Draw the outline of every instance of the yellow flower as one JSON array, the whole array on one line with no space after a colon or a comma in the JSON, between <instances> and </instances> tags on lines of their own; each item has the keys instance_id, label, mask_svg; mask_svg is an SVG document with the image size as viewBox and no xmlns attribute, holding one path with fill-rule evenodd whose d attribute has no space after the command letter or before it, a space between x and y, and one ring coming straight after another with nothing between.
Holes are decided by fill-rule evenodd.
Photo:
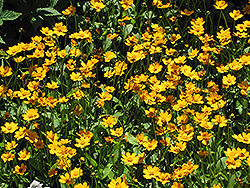
<instances>
[{"instance_id":1,"label":"yellow flower","mask_svg":"<svg viewBox=\"0 0 250 188\"><path fill-rule=\"evenodd\" d=\"M80 183L76 185L74 185L74 188L89 188L89 187L86 182L82 183L84 184Z\"/></svg>"},{"instance_id":2,"label":"yellow flower","mask_svg":"<svg viewBox=\"0 0 250 188\"><path fill-rule=\"evenodd\" d=\"M29 121L35 120L35 119L39 118L38 109L30 109L26 111L25 114L22 115L24 120Z\"/></svg>"},{"instance_id":3,"label":"yellow flower","mask_svg":"<svg viewBox=\"0 0 250 188\"><path fill-rule=\"evenodd\" d=\"M10 150L16 148L18 144L17 145L16 141L10 141L12 142L7 142L5 145L5 149L8 150Z\"/></svg>"},{"instance_id":4,"label":"yellow flower","mask_svg":"<svg viewBox=\"0 0 250 188\"><path fill-rule=\"evenodd\" d=\"M235 21L243 17L243 14L240 14L240 10L232 10L234 11L229 13L229 14Z\"/></svg>"},{"instance_id":5,"label":"yellow flower","mask_svg":"<svg viewBox=\"0 0 250 188\"><path fill-rule=\"evenodd\" d=\"M150 73L152 73L156 74L160 72L161 72L161 71L163 67L163 66L159 64L161 63L156 62L152 64L150 64L148 69Z\"/></svg>"},{"instance_id":6,"label":"yellow flower","mask_svg":"<svg viewBox=\"0 0 250 188\"><path fill-rule=\"evenodd\" d=\"M16 156L8 151L7 152L2 154L1 157L1 158L4 162L5 163L8 161L12 161L15 157Z\"/></svg>"},{"instance_id":7,"label":"yellow flower","mask_svg":"<svg viewBox=\"0 0 250 188\"><path fill-rule=\"evenodd\" d=\"M46 87L50 89L55 89L59 87L56 82L52 81L52 83L47 83Z\"/></svg>"},{"instance_id":8,"label":"yellow flower","mask_svg":"<svg viewBox=\"0 0 250 188\"><path fill-rule=\"evenodd\" d=\"M4 66L0 66L0 76L5 77L12 75L12 68L7 66L3 67Z\"/></svg>"},{"instance_id":9,"label":"yellow flower","mask_svg":"<svg viewBox=\"0 0 250 188\"><path fill-rule=\"evenodd\" d=\"M132 8L133 0L121 0L123 1L119 1L119 2L122 6L124 10L127 10L128 8Z\"/></svg>"},{"instance_id":10,"label":"yellow flower","mask_svg":"<svg viewBox=\"0 0 250 188\"><path fill-rule=\"evenodd\" d=\"M100 12L101 10L101 9L105 8L106 4L105 6L101 1L91 0L90 3L91 3L91 7L97 10L96 11L96 12Z\"/></svg>"},{"instance_id":11,"label":"yellow flower","mask_svg":"<svg viewBox=\"0 0 250 188\"><path fill-rule=\"evenodd\" d=\"M103 121L102 124L103 125L106 127L110 127L113 128L113 126L117 124L117 122L116 118L113 118L113 116L108 116L110 117L102 118Z\"/></svg>"},{"instance_id":12,"label":"yellow flower","mask_svg":"<svg viewBox=\"0 0 250 188\"><path fill-rule=\"evenodd\" d=\"M20 175L23 175L27 168L27 166L22 163L21 166L16 165L15 168L16 169L12 172Z\"/></svg>"},{"instance_id":13,"label":"yellow flower","mask_svg":"<svg viewBox=\"0 0 250 188\"><path fill-rule=\"evenodd\" d=\"M234 157L230 155L225 162L227 166L228 169L235 169L241 166L241 161L242 160L238 159L236 161Z\"/></svg>"},{"instance_id":14,"label":"yellow flower","mask_svg":"<svg viewBox=\"0 0 250 188\"><path fill-rule=\"evenodd\" d=\"M126 155L122 155L122 159L120 159L124 162L126 163L124 164L131 166L138 163L139 159L138 155L137 157L135 153L129 154L131 153L127 152Z\"/></svg>"},{"instance_id":15,"label":"yellow flower","mask_svg":"<svg viewBox=\"0 0 250 188\"><path fill-rule=\"evenodd\" d=\"M83 171L80 167L78 168L75 167L74 169L70 171L71 176L74 180L76 177L76 179L83 175Z\"/></svg>"},{"instance_id":16,"label":"yellow flower","mask_svg":"<svg viewBox=\"0 0 250 188\"><path fill-rule=\"evenodd\" d=\"M202 144L207 145L207 143L213 135L211 133L205 132L201 132L200 130L199 134L200 132L200 136L197 136L197 138L200 142L202 139Z\"/></svg>"},{"instance_id":17,"label":"yellow flower","mask_svg":"<svg viewBox=\"0 0 250 188\"><path fill-rule=\"evenodd\" d=\"M68 173L65 173L64 177L63 175L60 175L60 177L59 182L64 184L67 183L65 184L70 185L71 183L71 185L75 183L73 180L74 179L70 177L72 176Z\"/></svg>"},{"instance_id":18,"label":"yellow flower","mask_svg":"<svg viewBox=\"0 0 250 188\"><path fill-rule=\"evenodd\" d=\"M63 36L67 35L65 34L68 30L67 31L67 26L63 25L63 23L59 22L61 23L55 23L55 27L52 29L54 30L54 34L56 34L58 36Z\"/></svg>"},{"instance_id":19,"label":"yellow flower","mask_svg":"<svg viewBox=\"0 0 250 188\"><path fill-rule=\"evenodd\" d=\"M112 179L110 183L108 185L109 188L129 188L129 186L127 184L126 180L123 179L122 181L122 178L118 177L116 180Z\"/></svg>"},{"instance_id":20,"label":"yellow flower","mask_svg":"<svg viewBox=\"0 0 250 188\"><path fill-rule=\"evenodd\" d=\"M228 76L223 76L223 78L222 82L225 88L229 88L228 87L235 84L236 82L236 77L230 74L226 75Z\"/></svg>"},{"instance_id":21,"label":"yellow flower","mask_svg":"<svg viewBox=\"0 0 250 188\"><path fill-rule=\"evenodd\" d=\"M75 15L74 14L76 11L76 7L72 7L72 5L70 6L66 9L62 11L63 15L67 16L71 15Z\"/></svg>"},{"instance_id":22,"label":"yellow flower","mask_svg":"<svg viewBox=\"0 0 250 188\"><path fill-rule=\"evenodd\" d=\"M109 51L105 53L104 56L105 62L109 62L114 58L116 58L116 54L114 52L110 51Z\"/></svg>"},{"instance_id":23,"label":"yellow flower","mask_svg":"<svg viewBox=\"0 0 250 188\"><path fill-rule=\"evenodd\" d=\"M9 133L14 133L18 128L18 123L10 122L12 123L7 122L3 125L5 126L1 126L2 132L6 134Z\"/></svg>"},{"instance_id":24,"label":"yellow flower","mask_svg":"<svg viewBox=\"0 0 250 188\"><path fill-rule=\"evenodd\" d=\"M243 9L244 14L250 14L250 5L248 4L247 3Z\"/></svg>"},{"instance_id":25,"label":"yellow flower","mask_svg":"<svg viewBox=\"0 0 250 188\"><path fill-rule=\"evenodd\" d=\"M193 15L194 10L190 11L186 10L188 9L183 9L185 10L180 12L182 13L180 14L190 16L192 13Z\"/></svg>"},{"instance_id":26,"label":"yellow flower","mask_svg":"<svg viewBox=\"0 0 250 188\"><path fill-rule=\"evenodd\" d=\"M231 136L233 137L233 138L240 142L242 142L246 144L250 144L250 133L247 133L243 132L242 134L236 135L235 134Z\"/></svg>"},{"instance_id":27,"label":"yellow flower","mask_svg":"<svg viewBox=\"0 0 250 188\"><path fill-rule=\"evenodd\" d=\"M158 167L154 166L154 167L150 165L145 168L143 170L144 175L142 176L146 179L150 179L155 178L160 175L161 172L160 172Z\"/></svg>"},{"instance_id":28,"label":"yellow flower","mask_svg":"<svg viewBox=\"0 0 250 188\"><path fill-rule=\"evenodd\" d=\"M180 183L176 182L175 181L171 187L172 188L184 188L184 185Z\"/></svg>"},{"instance_id":29,"label":"yellow flower","mask_svg":"<svg viewBox=\"0 0 250 188\"><path fill-rule=\"evenodd\" d=\"M217 0L215 3L214 7L217 9L221 10L225 9L228 5L224 0Z\"/></svg>"},{"instance_id":30,"label":"yellow flower","mask_svg":"<svg viewBox=\"0 0 250 188\"><path fill-rule=\"evenodd\" d=\"M20 151L19 155L18 153L19 157L18 160L28 160L31 156L30 155L30 151L29 153L26 149L22 151Z\"/></svg>"},{"instance_id":31,"label":"yellow flower","mask_svg":"<svg viewBox=\"0 0 250 188\"><path fill-rule=\"evenodd\" d=\"M182 37L181 36L180 34L172 34L170 38L171 43L173 44L178 40Z\"/></svg>"},{"instance_id":32,"label":"yellow flower","mask_svg":"<svg viewBox=\"0 0 250 188\"><path fill-rule=\"evenodd\" d=\"M112 136L116 136L119 137L123 135L123 128L121 127L119 128L114 129L116 130L111 129L110 132Z\"/></svg>"}]
</instances>

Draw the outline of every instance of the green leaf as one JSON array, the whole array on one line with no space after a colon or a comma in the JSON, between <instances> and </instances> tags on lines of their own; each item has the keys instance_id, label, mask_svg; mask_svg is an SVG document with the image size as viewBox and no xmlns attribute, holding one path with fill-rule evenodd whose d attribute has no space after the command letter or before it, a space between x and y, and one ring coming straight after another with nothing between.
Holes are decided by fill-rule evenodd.
<instances>
[{"instance_id":1,"label":"green leaf","mask_svg":"<svg viewBox=\"0 0 250 188\"><path fill-rule=\"evenodd\" d=\"M226 167L226 163L225 162L227 159L227 157L222 157L221 159L220 157L220 161L219 159L216 165L217 170L218 168L218 171L223 171Z\"/></svg>"},{"instance_id":2,"label":"green leaf","mask_svg":"<svg viewBox=\"0 0 250 188\"><path fill-rule=\"evenodd\" d=\"M79 89L75 88L77 89L71 90L68 94L67 92L66 98L67 98L73 95L73 93L74 93Z\"/></svg>"},{"instance_id":3,"label":"green leaf","mask_svg":"<svg viewBox=\"0 0 250 188\"><path fill-rule=\"evenodd\" d=\"M5 44L6 44L1 36L0 37L0 43ZM5 53L5 52L4 51L4 53Z\"/></svg>"},{"instance_id":4,"label":"green leaf","mask_svg":"<svg viewBox=\"0 0 250 188\"><path fill-rule=\"evenodd\" d=\"M108 164L104 169L103 171L103 175L101 179L101 180L107 177L111 172L111 170L112 164Z\"/></svg>"},{"instance_id":5,"label":"green leaf","mask_svg":"<svg viewBox=\"0 0 250 188\"><path fill-rule=\"evenodd\" d=\"M133 29L133 25L131 24L127 24L129 25L125 25L123 28L124 34L125 34L125 38L130 34Z\"/></svg>"},{"instance_id":6,"label":"green leaf","mask_svg":"<svg viewBox=\"0 0 250 188\"><path fill-rule=\"evenodd\" d=\"M94 167L97 167L98 164L97 163L93 158L86 153L86 155L85 153L86 157L89 161Z\"/></svg>"},{"instance_id":7,"label":"green leaf","mask_svg":"<svg viewBox=\"0 0 250 188\"><path fill-rule=\"evenodd\" d=\"M3 21L0 17L0 27L3 23Z\"/></svg>"},{"instance_id":8,"label":"green leaf","mask_svg":"<svg viewBox=\"0 0 250 188\"><path fill-rule=\"evenodd\" d=\"M138 145L138 143L134 136L130 133L128 132L125 133L125 134L127 137L128 142L133 145Z\"/></svg>"},{"instance_id":9,"label":"green leaf","mask_svg":"<svg viewBox=\"0 0 250 188\"><path fill-rule=\"evenodd\" d=\"M229 179L228 183L228 187L233 188L237 182L236 181L236 177L234 173Z\"/></svg>"},{"instance_id":10,"label":"green leaf","mask_svg":"<svg viewBox=\"0 0 250 188\"><path fill-rule=\"evenodd\" d=\"M36 12L43 11L50 13L51 14L43 14L46 16L59 16L62 14L55 9L51 7L46 7L48 8L39 8L35 11L38 11Z\"/></svg>"},{"instance_id":11,"label":"green leaf","mask_svg":"<svg viewBox=\"0 0 250 188\"><path fill-rule=\"evenodd\" d=\"M103 51L106 52L104 51L108 50L112 43L112 40L108 38L106 38L106 39L103 43Z\"/></svg>"},{"instance_id":12,"label":"green leaf","mask_svg":"<svg viewBox=\"0 0 250 188\"><path fill-rule=\"evenodd\" d=\"M22 13L18 13L13 11L7 10L3 11L0 15L0 18L3 20L14 20L19 17Z\"/></svg>"},{"instance_id":13,"label":"green leaf","mask_svg":"<svg viewBox=\"0 0 250 188\"><path fill-rule=\"evenodd\" d=\"M3 4L3 0L0 0L0 15L2 12Z\"/></svg>"},{"instance_id":14,"label":"green leaf","mask_svg":"<svg viewBox=\"0 0 250 188\"><path fill-rule=\"evenodd\" d=\"M53 7L57 4L59 0L50 0L50 4L52 8Z\"/></svg>"}]
</instances>

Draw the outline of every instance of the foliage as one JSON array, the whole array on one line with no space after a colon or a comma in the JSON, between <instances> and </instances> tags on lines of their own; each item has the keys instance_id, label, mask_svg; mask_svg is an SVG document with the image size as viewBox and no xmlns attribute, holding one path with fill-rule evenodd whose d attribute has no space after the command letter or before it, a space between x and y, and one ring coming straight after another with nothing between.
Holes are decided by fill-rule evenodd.
<instances>
[{"instance_id":1,"label":"foliage","mask_svg":"<svg viewBox=\"0 0 250 188\"><path fill-rule=\"evenodd\" d=\"M53 27L32 24L41 34L32 36L29 42L20 42L1 52L2 62L0 69L0 114L1 118L0 153L0 177L3 187L27 187L32 184L54 187L123 187L196 187L248 187L250 183L249 174L250 168L249 143L250 145L249 109L250 74L249 35L250 21L246 19L250 11L250 2L245 2L243 9L234 9L235 5L229 2L208 0L148 1L115 0L111 1L71 1L60 11L56 9L59 2L54 0L50 4L41 2L35 13L21 16L40 18L53 17L61 22L53 23Z\"/></svg>"}]
</instances>

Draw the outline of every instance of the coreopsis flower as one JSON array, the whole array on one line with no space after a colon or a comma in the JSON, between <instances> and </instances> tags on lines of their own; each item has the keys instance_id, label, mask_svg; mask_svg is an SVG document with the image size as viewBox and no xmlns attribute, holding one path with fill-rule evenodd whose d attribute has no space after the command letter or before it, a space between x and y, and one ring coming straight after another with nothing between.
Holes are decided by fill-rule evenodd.
<instances>
[{"instance_id":1,"label":"coreopsis flower","mask_svg":"<svg viewBox=\"0 0 250 188\"><path fill-rule=\"evenodd\" d=\"M121 0L123 1L119 1L119 2L122 6L124 10L127 10L128 8L132 8L133 0Z\"/></svg>"},{"instance_id":2,"label":"coreopsis flower","mask_svg":"<svg viewBox=\"0 0 250 188\"><path fill-rule=\"evenodd\" d=\"M241 166L241 161L242 160L238 159L236 161L234 157L230 155L225 162L227 166L228 169L235 169Z\"/></svg>"},{"instance_id":3,"label":"coreopsis flower","mask_svg":"<svg viewBox=\"0 0 250 188\"><path fill-rule=\"evenodd\" d=\"M236 82L236 77L230 74L226 75L228 76L223 76L223 78L222 82L225 88L229 88L227 87L234 85Z\"/></svg>"},{"instance_id":4,"label":"coreopsis flower","mask_svg":"<svg viewBox=\"0 0 250 188\"><path fill-rule=\"evenodd\" d=\"M85 181L84 183L80 183L76 185L74 185L74 188L89 188L89 187Z\"/></svg>"},{"instance_id":5,"label":"coreopsis flower","mask_svg":"<svg viewBox=\"0 0 250 188\"><path fill-rule=\"evenodd\" d=\"M158 110L157 110L154 108L150 108L149 110L145 110L145 113L147 117L154 117L157 112L158 114Z\"/></svg>"},{"instance_id":6,"label":"coreopsis flower","mask_svg":"<svg viewBox=\"0 0 250 188\"><path fill-rule=\"evenodd\" d=\"M91 0L90 3L91 3L91 7L97 10L96 11L96 12L100 12L101 10L101 9L105 8L106 5L103 4L101 0Z\"/></svg>"},{"instance_id":7,"label":"coreopsis flower","mask_svg":"<svg viewBox=\"0 0 250 188\"><path fill-rule=\"evenodd\" d=\"M173 44L178 40L182 37L181 36L180 34L172 34L170 38L171 43Z\"/></svg>"},{"instance_id":8,"label":"coreopsis flower","mask_svg":"<svg viewBox=\"0 0 250 188\"><path fill-rule=\"evenodd\" d=\"M185 11L181 11L181 14L184 15L191 16L189 15L193 14L194 10L190 11L186 9L183 10Z\"/></svg>"},{"instance_id":9,"label":"coreopsis flower","mask_svg":"<svg viewBox=\"0 0 250 188\"><path fill-rule=\"evenodd\" d=\"M175 181L171 187L172 188L184 188L184 185L180 183L176 182Z\"/></svg>"},{"instance_id":10,"label":"coreopsis flower","mask_svg":"<svg viewBox=\"0 0 250 188\"><path fill-rule=\"evenodd\" d=\"M11 123L7 122L3 125L5 126L1 126L1 128L2 132L6 134L10 133L14 133L18 128L18 123L10 122Z\"/></svg>"},{"instance_id":11,"label":"coreopsis flower","mask_svg":"<svg viewBox=\"0 0 250 188\"><path fill-rule=\"evenodd\" d=\"M227 126L227 119L223 116L219 115L215 115L214 119L210 120L216 125L220 125L218 126L221 127Z\"/></svg>"},{"instance_id":12,"label":"coreopsis flower","mask_svg":"<svg viewBox=\"0 0 250 188\"><path fill-rule=\"evenodd\" d=\"M114 128L112 127L117 124L117 122L116 118L112 117L114 116L108 116L110 117L102 118L103 123L102 121L102 125L104 125L106 127Z\"/></svg>"},{"instance_id":13,"label":"coreopsis flower","mask_svg":"<svg viewBox=\"0 0 250 188\"><path fill-rule=\"evenodd\" d=\"M149 165L148 167L147 165L147 167L143 169L143 175L144 173L143 177L146 179L151 179L155 178L160 175L161 172L160 171L158 167Z\"/></svg>"},{"instance_id":14,"label":"coreopsis flower","mask_svg":"<svg viewBox=\"0 0 250 188\"><path fill-rule=\"evenodd\" d=\"M116 38L118 35L119 37L119 34L113 33L111 34L110 32L107 36L107 38L111 39L112 40Z\"/></svg>"},{"instance_id":15,"label":"coreopsis flower","mask_svg":"<svg viewBox=\"0 0 250 188\"><path fill-rule=\"evenodd\" d=\"M164 112L160 112L159 116L156 116L156 121L157 119L156 123L161 126L164 124L162 123L167 123L171 120L172 116L172 114L168 113L168 111Z\"/></svg>"},{"instance_id":16,"label":"coreopsis flower","mask_svg":"<svg viewBox=\"0 0 250 188\"><path fill-rule=\"evenodd\" d=\"M181 151L184 151L186 148L186 144L188 143L181 141L177 142L176 141L175 145L170 144L172 145L170 145L170 150L169 151L173 153L177 154Z\"/></svg>"},{"instance_id":17,"label":"coreopsis flower","mask_svg":"<svg viewBox=\"0 0 250 188\"><path fill-rule=\"evenodd\" d=\"M20 151L19 155L18 153L19 157L18 160L27 160L31 157L30 152L29 153L26 149L21 151Z\"/></svg>"},{"instance_id":18,"label":"coreopsis flower","mask_svg":"<svg viewBox=\"0 0 250 188\"><path fill-rule=\"evenodd\" d=\"M193 58L197 56L199 52L200 51L196 48L194 49L192 49L191 52L188 53L189 57L187 58Z\"/></svg>"},{"instance_id":19,"label":"coreopsis flower","mask_svg":"<svg viewBox=\"0 0 250 188\"><path fill-rule=\"evenodd\" d=\"M25 60L25 57L21 56L18 57L14 58L13 58L16 63L20 63Z\"/></svg>"},{"instance_id":20,"label":"coreopsis flower","mask_svg":"<svg viewBox=\"0 0 250 188\"><path fill-rule=\"evenodd\" d=\"M171 174L162 172L156 177L156 181L158 181L162 183L164 185L169 182L171 181Z\"/></svg>"},{"instance_id":21,"label":"coreopsis flower","mask_svg":"<svg viewBox=\"0 0 250 188\"><path fill-rule=\"evenodd\" d=\"M42 149L44 145L44 144L43 140L39 139L34 142L36 143L33 143L33 146L37 149Z\"/></svg>"},{"instance_id":22,"label":"coreopsis flower","mask_svg":"<svg viewBox=\"0 0 250 188\"><path fill-rule=\"evenodd\" d=\"M74 47L73 48L69 50L70 54L70 57L77 57L81 55L82 55L81 51L78 49Z\"/></svg>"},{"instance_id":23,"label":"coreopsis flower","mask_svg":"<svg viewBox=\"0 0 250 188\"><path fill-rule=\"evenodd\" d=\"M161 63L156 62L152 64L150 64L148 69L150 73L152 73L156 74L160 72L161 72L161 71L163 67L163 66L159 64Z\"/></svg>"},{"instance_id":24,"label":"coreopsis flower","mask_svg":"<svg viewBox=\"0 0 250 188\"><path fill-rule=\"evenodd\" d=\"M20 175L23 175L27 168L27 166L22 163L21 166L16 165L15 168L16 169L12 172Z\"/></svg>"},{"instance_id":25,"label":"coreopsis flower","mask_svg":"<svg viewBox=\"0 0 250 188\"><path fill-rule=\"evenodd\" d=\"M192 140L194 133L195 132L188 133L182 132L178 134L177 140L180 141L186 141L187 142Z\"/></svg>"},{"instance_id":26,"label":"coreopsis flower","mask_svg":"<svg viewBox=\"0 0 250 188\"><path fill-rule=\"evenodd\" d=\"M199 36L203 34L204 34L204 28L203 26L205 22L202 17L198 17L195 21L195 19L191 19L193 20L190 22L192 26L191 25L191 30L188 32L191 34L195 34L193 35Z\"/></svg>"},{"instance_id":27,"label":"coreopsis flower","mask_svg":"<svg viewBox=\"0 0 250 188\"><path fill-rule=\"evenodd\" d=\"M250 133L247 133L243 132L242 134L236 135L235 134L231 136L233 137L233 138L240 142L242 142L246 144L250 144Z\"/></svg>"},{"instance_id":28,"label":"coreopsis flower","mask_svg":"<svg viewBox=\"0 0 250 188\"><path fill-rule=\"evenodd\" d=\"M232 10L234 11L229 13L229 14L235 21L243 17L243 14L240 13L240 10Z\"/></svg>"},{"instance_id":29,"label":"coreopsis flower","mask_svg":"<svg viewBox=\"0 0 250 188\"><path fill-rule=\"evenodd\" d=\"M57 172L55 168L52 168L48 171L49 177L53 177L53 176L57 175Z\"/></svg>"},{"instance_id":30,"label":"coreopsis flower","mask_svg":"<svg viewBox=\"0 0 250 188\"><path fill-rule=\"evenodd\" d=\"M59 23L55 23L55 25L53 29L54 30L54 34L56 34L58 36L65 36L65 35L68 30L67 31L67 26L63 25L63 23L61 22Z\"/></svg>"},{"instance_id":31,"label":"coreopsis flower","mask_svg":"<svg viewBox=\"0 0 250 188\"><path fill-rule=\"evenodd\" d=\"M202 144L207 145L207 143L213 135L211 133L205 132L201 132L200 130L199 134L201 135L197 136L197 139L200 141L202 141Z\"/></svg>"},{"instance_id":32,"label":"coreopsis flower","mask_svg":"<svg viewBox=\"0 0 250 188\"><path fill-rule=\"evenodd\" d=\"M76 183L72 180L74 180L69 173L65 173L65 175L60 175L60 177L59 182L65 184L66 183L68 185L72 185Z\"/></svg>"},{"instance_id":33,"label":"coreopsis flower","mask_svg":"<svg viewBox=\"0 0 250 188\"><path fill-rule=\"evenodd\" d=\"M125 44L128 46L132 46L133 45L138 44L139 40L135 37L137 36L132 35L134 36L129 36L126 40Z\"/></svg>"},{"instance_id":34,"label":"coreopsis flower","mask_svg":"<svg viewBox=\"0 0 250 188\"><path fill-rule=\"evenodd\" d=\"M76 7L72 7L72 5L70 6L66 9L62 11L62 14L66 16L73 15L74 15L76 11Z\"/></svg>"},{"instance_id":35,"label":"coreopsis flower","mask_svg":"<svg viewBox=\"0 0 250 188\"><path fill-rule=\"evenodd\" d=\"M146 141L148 142L144 142L143 145L148 151L154 150L157 146L158 145L158 141L154 139L152 141L148 140Z\"/></svg>"},{"instance_id":36,"label":"coreopsis flower","mask_svg":"<svg viewBox=\"0 0 250 188\"><path fill-rule=\"evenodd\" d=\"M76 177L76 179L83 175L83 171L80 167L78 168L75 167L74 169L70 171L70 174L73 179L75 179Z\"/></svg>"},{"instance_id":37,"label":"coreopsis flower","mask_svg":"<svg viewBox=\"0 0 250 188\"><path fill-rule=\"evenodd\" d=\"M12 75L12 68L8 66L0 66L0 76L5 77Z\"/></svg>"},{"instance_id":38,"label":"coreopsis flower","mask_svg":"<svg viewBox=\"0 0 250 188\"><path fill-rule=\"evenodd\" d=\"M83 77L81 73L80 72L74 73L73 71L70 75L70 79L73 81L82 81L83 79Z\"/></svg>"},{"instance_id":39,"label":"coreopsis flower","mask_svg":"<svg viewBox=\"0 0 250 188\"><path fill-rule=\"evenodd\" d=\"M122 127L118 128L114 129L116 130L110 129L110 133L112 136L116 136L119 137L123 135L123 128Z\"/></svg>"},{"instance_id":40,"label":"coreopsis flower","mask_svg":"<svg viewBox=\"0 0 250 188\"><path fill-rule=\"evenodd\" d=\"M16 131L14 137L18 140L20 140L22 137L23 139L26 133L26 127L20 127L18 131Z\"/></svg>"},{"instance_id":41,"label":"coreopsis flower","mask_svg":"<svg viewBox=\"0 0 250 188\"><path fill-rule=\"evenodd\" d=\"M248 4L247 3L243 9L244 14L250 14L250 5Z\"/></svg>"},{"instance_id":42,"label":"coreopsis flower","mask_svg":"<svg viewBox=\"0 0 250 188\"><path fill-rule=\"evenodd\" d=\"M117 187L122 188L129 188L129 186L127 184L126 180L123 179L119 177L115 180L113 178L110 183L108 185L109 188L119 188Z\"/></svg>"},{"instance_id":43,"label":"coreopsis flower","mask_svg":"<svg viewBox=\"0 0 250 188\"><path fill-rule=\"evenodd\" d=\"M198 151L197 154L199 154L200 157L203 158L209 155L210 154L206 151Z\"/></svg>"},{"instance_id":44,"label":"coreopsis flower","mask_svg":"<svg viewBox=\"0 0 250 188\"><path fill-rule=\"evenodd\" d=\"M35 119L39 118L38 109L30 109L26 111L25 114L22 115L24 120L29 121L35 120Z\"/></svg>"},{"instance_id":45,"label":"coreopsis flower","mask_svg":"<svg viewBox=\"0 0 250 188\"><path fill-rule=\"evenodd\" d=\"M78 89L77 91L73 93L73 96L74 98L79 100L83 97L84 97L85 94L84 93L82 90Z\"/></svg>"},{"instance_id":46,"label":"coreopsis flower","mask_svg":"<svg viewBox=\"0 0 250 188\"><path fill-rule=\"evenodd\" d=\"M15 157L16 156L8 151L7 152L2 154L1 157L1 158L4 162L5 163L8 161L12 161Z\"/></svg>"},{"instance_id":47,"label":"coreopsis flower","mask_svg":"<svg viewBox=\"0 0 250 188\"><path fill-rule=\"evenodd\" d=\"M113 59L116 58L116 54L114 52L110 51L109 51L105 53L104 56L105 62L109 62Z\"/></svg>"},{"instance_id":48,"label":"coreopsis flower","mask_svg":"<svg viewBox=\"0 0 250 188\"><path fill-rule=\"evenodd\" d=\"M55 89L59 87L56 82L52 81L52 83L47 83L45 87L49 88L50 89Z\"/></svg>"},{"instance_id":49,"label":"coreopsis flower","mask_svg":"<svg viewBox=\"0 0 250 188\"><path fill-rule=\"evenodd\" d=\"M7 142L5 145L5 149L7 150L11 150L17 147L19 145L15 142L17 141L10 141L12 142Z\"/></svg>"},{"instance_id":50,"label":"coreopsis flower","mask_svg":"<svg viewBox=\"0 0 250 188\"><path fill-rule=\"evenodd\" d=\"M215 3L214 7L219 10L221 10L225 9L228 5L224 0L217 0Z\"/></svg>"},{"instance_id":51,"label":"coreopsis flower","mask_svg":"<svg viewBox=\"0 0 250 188\"><path fill-rule=\"evenodd\" d=\"M231 42L230 38L231 40L231 35L230 28L229 28L225 30L223 29L221 29L220 32L217 32L217 37L222 46L224 46L230 43Z\"/></svg>"},{"instance_id":52,"label":"coreopsis flower","mask_svg":"<svg viewBox=\"0 0 250 188\"><path fill-rule=\"evenodd\" d=\"M122 155L122 159L121 160L126 164L130 166L131 166L138 163L139 159L138 155L137 157L135 153L130 154L129 152L126 152L126 155Z\"/></svg>"}]
</instances>

